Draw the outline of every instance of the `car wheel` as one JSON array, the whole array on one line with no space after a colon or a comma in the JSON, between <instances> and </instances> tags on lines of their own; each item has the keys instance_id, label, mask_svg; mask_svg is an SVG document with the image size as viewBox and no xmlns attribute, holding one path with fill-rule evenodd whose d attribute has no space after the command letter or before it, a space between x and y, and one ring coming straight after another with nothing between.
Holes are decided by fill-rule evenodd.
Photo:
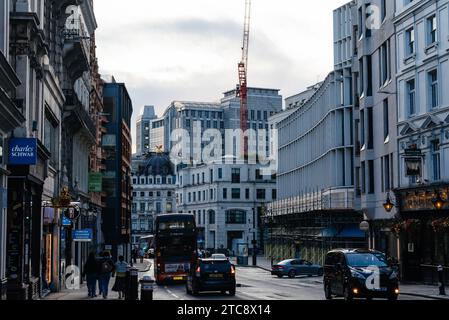
<instances>
[{"instance_id":1,"label":"car wheel","mask_svg":"<svg viewBox=\"0 0 449 320\"><path fill-rule=\"evenodd\" d=\"M345 286L344 289L344 300L348 301L352 301L353 299L353 297L349 287L347 286Z\"/></svg>"},{"instance_id":2,"label":"car wheel","mask_svg":"<svg viewBox=\"0 0 449 320\"><path fill-rule=\"evenodd\" d=\"M229 295L231 296L235 296L236 293L236 289L234 288L230 290L229 291Z\"/></svg>"},{"instance_id":3,"label":"car wheel","mask_svg":"<svg viewBox=\"0 0 449 320\"><path fill-rule=\"evenodd\" d=\"M331 288L329 284L326 284L325 287L325 296L327 300L332 300L332 293Z\"/></svg>"},{"instance_id":4,"label":"car wheel","mask_svg":"<svg viewBox=\"0 0 449 320\"><path fill-rule=\"evenodd\" d=\"M319 277L323 276L323 269L319 269L318 271L318 275Z\"/></svg>"},{"instance_id":5,"label":"car wheel","mask_svg":"<svg viewBox=\"0 0 449 320\"><path fill-rule=\"evenodd\" d=\"M192 291L188 288L188 285L186 285L186 293L190 295L191 293L192 295Z\"/></svg>"},{"instance_id":6,"label":"car wheel","mask_svg":"<svg viewBox=\"0 0 449 320\"><path fill-rule=\"evenodd\" d=\"M290 270L288 274L289 279L290 278L294 278L296 275L296 274L295 270Z\"/></svg>"},{"instance_id":7,"label":"car wheel","mask_svg":"<svg viewBox=\"0 0 449 320\"><path fill-rule=\"evenodd\" d=\"M195 294L195 296L199 294L199 290L198 286L193 283L192 286L192 292L194 296Z\"/></svg>"},{"instance_id":8,"label":"car wheel","mask_svg":"<svg viewBox=\"0 0 449 320\"><path fill-rule=\"evenodd\" d=\"M278 274L277 277L279 278L283 278L283 275Z\"/></svg>"}]
</instances>

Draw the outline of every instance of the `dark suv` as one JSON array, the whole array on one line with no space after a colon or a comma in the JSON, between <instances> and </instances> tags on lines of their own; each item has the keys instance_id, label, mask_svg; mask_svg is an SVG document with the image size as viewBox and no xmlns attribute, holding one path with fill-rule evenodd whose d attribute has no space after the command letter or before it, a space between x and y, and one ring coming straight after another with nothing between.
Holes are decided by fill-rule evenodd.
<instances>
[{"instance_id":1,"label":"dark suv","mask_svg":"<svg viewBox=\"0 0 449 320\"><path fill-rule=\"evenodd\" d=\"M361 249L339 249L327 252L324 268L324 288L326 299L332 299L333 296L342 296L347 300L351 300L354 298L364 298L368 299L377 298L383 298L391 300L397 300L399 293L399 283L397 270L388 264L385 254L378 251Z\"/></svg>"},{"instance_id":2,"label":"dark suv","mask_svg":"<svg viewBox=\"0 0 449 320\"><path fill-rule=\"evenodd\" d=\"M205 291L219 291L224 294L228 291L231 296L235 295L236 290L235 267L226 259L198 259L198 261L190 271L187 279L186 288L187 293L196 295L200 292Z\"/></svg>"}]
</instances>

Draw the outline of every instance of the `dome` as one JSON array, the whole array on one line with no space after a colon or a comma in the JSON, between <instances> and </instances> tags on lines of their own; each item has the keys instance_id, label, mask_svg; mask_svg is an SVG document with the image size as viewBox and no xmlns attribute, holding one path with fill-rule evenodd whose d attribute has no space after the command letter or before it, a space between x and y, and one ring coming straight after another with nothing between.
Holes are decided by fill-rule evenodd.
<instances>
[{"instance_id":1,"label":"dome","mask_svg":"<svg viewBox=\"0 0 449 320\"><path fill-rule=\"evenodd\" d=\"M163 153L152 153L149 157L145 165L142 173L147 176L151 175L155 176L159 175L164 176L169 175L173 175L173 171L172 164L168 155Z\"/></svg>"}]
</instances>

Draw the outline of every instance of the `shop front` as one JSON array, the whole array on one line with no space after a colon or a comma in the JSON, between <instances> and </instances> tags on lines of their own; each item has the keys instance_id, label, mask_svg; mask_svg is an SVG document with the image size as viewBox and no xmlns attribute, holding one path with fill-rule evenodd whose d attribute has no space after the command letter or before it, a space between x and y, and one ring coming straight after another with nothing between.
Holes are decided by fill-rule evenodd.
<instances>
[{"instance_id":1,"label":"shop front","mask_svg":"<svg viewBox=\"0 0 449 320\"><path fill-rule=\"evenodd\" d=\"M439 265L445 267L446 273L446 281L449 280L449 208L448 195L449 189L448 185L431 185L421 187L396 190L396 196L399 206L399 219L392 228L395 234L399 237L402 271L402 278L406 281L417 281L432 284L436 284L438 280L437 269Z\"/></svg>"}]
</instances>

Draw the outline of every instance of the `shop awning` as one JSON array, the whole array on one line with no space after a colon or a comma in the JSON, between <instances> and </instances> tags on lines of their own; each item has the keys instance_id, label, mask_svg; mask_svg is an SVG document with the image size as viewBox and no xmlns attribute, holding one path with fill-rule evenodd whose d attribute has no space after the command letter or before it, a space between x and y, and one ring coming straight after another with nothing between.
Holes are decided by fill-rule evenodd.
<instances>
[{"instance_id":1,"label":"shop awning","mask_svg":"<svg viewBox=\"0 0 449 320\"><path fill-rule=\"evenodd\" d=\"M342 230L337 236L343 238L365 238L366 235L364 231L360 230L358 227L354 226L352 227L347 227Z\"/></svg>"}]
</instances>

